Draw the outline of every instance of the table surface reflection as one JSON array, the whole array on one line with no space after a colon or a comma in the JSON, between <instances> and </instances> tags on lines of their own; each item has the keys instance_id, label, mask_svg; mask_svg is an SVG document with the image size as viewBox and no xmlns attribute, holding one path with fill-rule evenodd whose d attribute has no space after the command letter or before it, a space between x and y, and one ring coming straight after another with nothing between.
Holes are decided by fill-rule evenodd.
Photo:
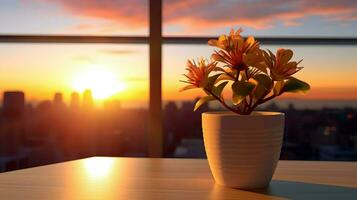
<instances>
[{"instance_id":1,"label":"table surface reflection","mask_svg":"<svg viewBox=\"0 0 357 200\"><path fill-rule=\"evenodd\" d=\"M127 158L94 157L85 159L44 166L10 172L0 174L0 199L120 199L182 199L186 200L215 199L322 199L357 199L357 163L349 162L288 161L280 161L272 182L268 188L248 191L226 188L215 184L209 170L207 160L201 159L171 159L149 158Z\"/></svg>"}]
</instances>

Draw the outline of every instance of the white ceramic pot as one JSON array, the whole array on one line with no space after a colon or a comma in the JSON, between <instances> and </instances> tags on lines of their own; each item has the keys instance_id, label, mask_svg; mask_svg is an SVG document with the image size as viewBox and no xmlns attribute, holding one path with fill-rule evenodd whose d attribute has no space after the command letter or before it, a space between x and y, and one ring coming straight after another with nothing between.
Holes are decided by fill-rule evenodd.
<instances>
[{"instance_id":1,"label":"white ceramic pot","mask_svg":"<svg viewBox=\"0 0 357 200\"><path fill-rule=\"evenodd\" d=\"M277 112L254 112L250 115L240 115L230 112L207 112L202 114L202 124L205 148L210 168L214 178L217 183L228 187L243 189L249 189L262 188L268 186L274 173L280 154L282 144L284 129L284 114Z\"/></svg>"}]
</instances>

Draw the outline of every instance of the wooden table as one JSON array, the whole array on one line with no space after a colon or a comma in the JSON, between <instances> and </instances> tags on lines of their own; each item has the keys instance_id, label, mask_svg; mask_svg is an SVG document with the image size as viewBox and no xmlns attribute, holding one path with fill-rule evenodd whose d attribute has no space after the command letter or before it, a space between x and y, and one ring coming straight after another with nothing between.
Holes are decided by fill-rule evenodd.
<instances>
[{"instance_id":1,"label":"wooden table","mask_svg":"<svg viewBox=\"0 0 357 200\"><path fill-rule=\"evenodd\" d=\"M10 172L0 174L0 199L117 199L121 200L144 199L181 199L186 200L217 199L221 200L228 199L348 199L357 199L357 163L345 162L284 161L280 161L273 180L269 188L251 191L246 191L222 187L214 183L206 160L192 159L163 159L94 157L90 158Z\"/></svg>"}]
</instances>

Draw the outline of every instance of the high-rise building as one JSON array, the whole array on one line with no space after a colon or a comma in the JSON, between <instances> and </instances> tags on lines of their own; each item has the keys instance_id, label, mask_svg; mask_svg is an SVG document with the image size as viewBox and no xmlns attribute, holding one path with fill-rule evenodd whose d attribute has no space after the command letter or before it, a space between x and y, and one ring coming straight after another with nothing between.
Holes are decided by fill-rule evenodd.
<instances>
[{"instance_id":1,"label":"high-rise building","mask_svg":"<svg viewBox=\"0 0 357 200\"><path fill-rule=\"evenodd\" d=\"M93 104L93 99L91 90L88 89L84 91L83 96L82 107L85 109L92 108Z\"/></svg>"},{"instance_id":2,"label":"high-rise building","mask_svg":"<svg viewBox=\"0 0 357 200\"><path fill-rule=\"evenodd\" d=\"M79 109L80 105L80 98L78 92L74 92L71 94L70 107L72 110L74 109L75 110Z\"/></svg>"},{"instance_id":3,"label":"high-rise building","mask_svg":"<svg viewBox=\"0 0 357 200\"><path fill-rule=\"evenodd\" d=\"M57 92L56 94L55 92L53 103L56 104L62 104L63 102L63 97L62 93Z\"/></svg>"},{"instance_id":4,"label":"high-rise building","mask_svg":"<svg viewBox=\"0 0 357 200\"><path fill-rule=\"evenodd\" d=\"M22 117L25 111L25 95L23 92L19 91L6 91L4 92L3 101L3 117L6 119L18 119Z\"/></svg>"},{"instance_id":5,"label":"high-rise building","mask_svg":"<svg viewBox=\"0 0 357 200\"><path fill-rule=\"evenodd\" d=\"M64 111L65 107L66 107L64 102L63 99L63 94L59 92L58 92L54 94L53 104L53 108L57 111L60 112Z\"/></svg>"},{"instance_id":6,"label":"high-rise building","mask_svg":"<svg viewBox=\"0 0 357 200\"><path fill-rule=\"evenodd\" d=\"M3 98L3 116L2 120L0 124L0 156L11 156L17 153L18 148L25 139L24 132L24 125L23 121L25 112L25 94L20 91L5 91Z\"/></svg>"}]
</instances>

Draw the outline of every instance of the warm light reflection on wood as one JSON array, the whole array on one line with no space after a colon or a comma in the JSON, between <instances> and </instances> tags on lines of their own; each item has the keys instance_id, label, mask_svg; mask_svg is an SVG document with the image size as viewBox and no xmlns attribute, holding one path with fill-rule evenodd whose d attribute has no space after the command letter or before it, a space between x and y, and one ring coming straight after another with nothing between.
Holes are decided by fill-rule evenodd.
<instances>
[{"instance_id":1,"label":"warm light reflection on wood","mask_svg":"<svg viewBox=\"0 0 357 200\"><path fill-rule=\"evenodd\" d=\"M82 197L85 199L118 199L116 195L120 195L122 193L117 190L117 183L122 184L120 173L121 171L121 165L112 158L106 157L93 157L78 161L76 169L67 181L67 188L72 188L69 190L67 190L64 196L64 199L71 199L72 196L78 197Z\"/></svg>"},{"instance_id":2,"label":"warm light reflection on wood","mask_svg":"<svg viewBox=\"0 0 357 200\"><path fill-rule=\"evenodd\" d=\"M228 188L215 184L206 159L166 159L97 157L85 159L4 173L0 173L0 199L59 199L63 200L74 199L101 199L130 200L134 199L157 200L165 199L204 200L245 199L309 199L313 193L314 199L328 199L335 197L334 199L355 199L357 192L356 163L350 162L334 162L298 161L280 161L272 182L268 190L246 191Z\"/></svg>"},{"instance_id":3,"label":"warm light reflection on wood","mask_svg":"<svg viewBox=\"0 0 357 200\"><path fill-rule=\"evenodd\" d=\"M83 165L84 163L85 170L88 175L88 177L95 178L102 178L107 177L110 173L112 169L114 162L114 160L110 158L98 157L93 157L95 158L91 158L84 160Z\"/></svg>"}]
</instances>

